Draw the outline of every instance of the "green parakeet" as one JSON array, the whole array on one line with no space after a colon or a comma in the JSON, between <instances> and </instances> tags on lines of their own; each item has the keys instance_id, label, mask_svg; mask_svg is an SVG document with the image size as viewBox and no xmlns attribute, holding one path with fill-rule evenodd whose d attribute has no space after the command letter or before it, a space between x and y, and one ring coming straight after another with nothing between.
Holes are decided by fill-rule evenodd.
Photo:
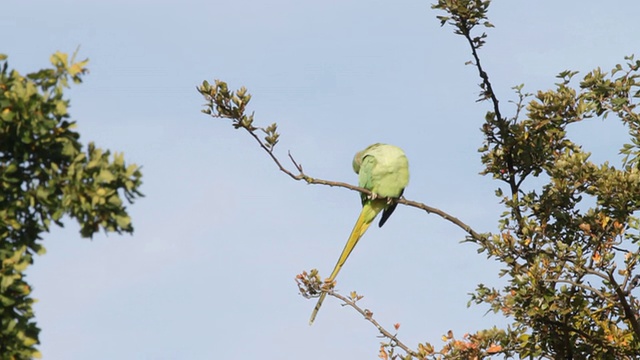
<instances>
[{"instance_id":1,"label":"green parakeet","mask_svg":"<svg viewBox=\"0 0 640 360\"><path fill-rule=\"evenodd\" d=\"M374 196L361 195L363 207L354 227L344 248L328 280L333 281L355 246L380 211L383 211L379 224L381 228L395 209L397 204L388 202L387 198L399 198L402 194L409 181L408 161L403 151L398 147L386 144L376 143L357 153L354 158L352 163L354 171L359 175L359 186L372 192ZM311 316L309 324L312 324L326 296L326 292L322 292Z\"/></svg>"}]
</instances>

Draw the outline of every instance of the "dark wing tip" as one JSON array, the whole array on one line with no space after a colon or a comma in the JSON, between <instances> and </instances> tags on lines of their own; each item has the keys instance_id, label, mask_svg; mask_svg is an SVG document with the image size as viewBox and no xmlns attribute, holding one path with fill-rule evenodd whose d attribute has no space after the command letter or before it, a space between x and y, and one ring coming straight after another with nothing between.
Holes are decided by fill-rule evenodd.
<instances>
[{"instance_id":1,"label":"dark wing tip","mask_svg":"<svg viewBox=\"0 0 640 360\"><path fill-rule=\"evenodd\" d=\"M393 202L393 204L392 204L385 209L384 209L380 220L378 225L381 227L385 224L388 219L397 207L397 202ZM404 189L403 189L398 197L399 198L403 195Z\"/></svg>"},{"instance_id":2,"label":"dark wing tip","mask_svg":"<svg viewBox=\"0 0 640 360\"><path fill-rule=\"evenodd\" d=\"M384 209L380 220L378 225L381 227L383 226L394 211L397 206L397 203L394 203L388 207L385 209Z\"/></svg>"}]
</instances>

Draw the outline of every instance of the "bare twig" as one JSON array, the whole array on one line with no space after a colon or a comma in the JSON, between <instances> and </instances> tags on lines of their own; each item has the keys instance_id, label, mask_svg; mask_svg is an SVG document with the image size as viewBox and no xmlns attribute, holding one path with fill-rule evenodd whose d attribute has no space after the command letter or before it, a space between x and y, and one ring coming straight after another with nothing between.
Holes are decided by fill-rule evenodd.
<instances>
[{"instance_id":1,"label":"bare twig","mask_svg":"<svg viewBox=\"0 0 640 360\"><path fill-rule=\"evenodd\" d=\"M325 293L338 299L344 302L343 306L349 306L353 308L378 329L382 336L390 340L390 345L399 347L414 358L421 358L418 353L411 349L396 337L398 336L387 330L374 319L371 311L362 308L355 303L363 297L353 293L348 297L344 296L335 291L333 287L336 282L322 282L315 268L309 272L304 271L296 276L295 280L301 295L308 299L317 298L321 293Z\"/></svg>"},{"instance_id":2,"label":"bare twig","mask_svg":"<svg viewBox=\"0 0 640 360\"><path fill-rule=\"evenodd\" d=\"M407 353L415 358L419 358L418 353L412 350L406 345L399 340L395 334L393 334L380 325L373 317L371 312L367 309L363 309L357 305L355 301L336 292L332 290L328 292L328 296L329 295L337 298L344 302L344 305L350 306L363 316L365 319L375 326L382 335L383 336L388 339Z\"/></svg>"},{"instance_id":3,"label":"bare twig","mask_svg":"<svg viewBox=\"0 0 640 360\"><path fill-rule=\"evenodd\" d=\"M586 269L586 273L595 275L599 277L610 284L613 288L619 300L624 312L625 316L634 332L636 336L640 336L640 324L637 317L636 318L636 313L631 307L627 300L626 295L624 289L620 286L614 276L613 271L608 271L607 273L603 273L592 269Z\"/></svg>"},{"instance_id":4,"label":"bare twig","mask_svg":"<svg viewBox=\"0 0 640 360\"><path fill-rule=\"evenodd\" d=\"M457 218L439 209L425 205L425 204L414 201L408 200L404 198L401 198L395 201L399 202L398 203L417 208L424 210L428 213L432 213L437 215L446 220L456 225L462 229L470 235L470 237L476 240L483 241L487 239L487 234L480 234L475 231L468 225Z\"/></svg>"},{"instance_id":5,"label":"bare twig","mask_svg":"<svg viewBox=\"0 0 640 360\"><path fill-rule=\"evenodd\" d=\"M609 281L609 278L607 274L602 272L597 271L591 268L592 267L588 267L584 269L585 273L594 275L602 279L602 280Z\"/></svg>"},{"instance_id":6,"label":"bare twig","mask_svg":"<svg viewBox=\"0 0 640 360\"><path fill-rule=\"evenodd\" d=\"M640 337L640 324L637 317L636 318L636 313L631 307L627 300L626 296L627 296L617 282L612 270L608 272L609 282L612 284L622 306L625 314L625 318L627 319L636 335L636 336Z\"/></svg>"},{"instance_id":7,"label":"bare twig","mask_svg":"<svg viewBox=\"0 0 640 360\"><path fill-rule=\"evenodd\" d=\"M485 93L488 94L492 102L493 106L494 113L498 120L503 120L499 106L499 101L496 96L494 92L487 73L484 70L481 64L479 56L477 52L477 46L474 42L471 36L470 31L473 27L468 25L466 21L462 18L462 26L459 27L459 29L469 44L472 51L472 55L474 59L474 64L477 69L485 87Z\"/></svg>"},{"instance_id":8,"label":"bare twig","mask_svg":"<svg viewBox=\"0 0 640 360\"><path fill-rule=\"evenodd\" d=\"M303 180L309 184L315 184L336 187L340 187L370 195L374 195L371 191L367 189L342 182L333 181L320 179L311 177L304 173L302 167L293 157L290 151L287 153L289 158L298 172L297 176L285 167L274 154L255 133L249 129L245 128L258 143L263 150L265 150L281 171L293 179L299 181ZM474 230L468 225L457 218L437 208L431 207L422 203L402 198L399 199L389 199L390 201L421 209L429 213L435 214L459 227L467 233L474 239L480 241L486 240L487 236L479 233Z\"/></svg>"},{"instance_id":9,"label":"bare twig","mask_svg":"<svg viewBox=\"0 0 640 360\"><path fill-rule=\"evenodd\" d=\"M268 155L281 171L296 181L304 180L307 184L315 184L336 187L340 187L355 191L371 196L377 196L369 190L346 183L313 178L304 173L302 165L295 160L290 151L288 153L289 158L295 167L294 171L287 169L273 152L278 136L275 123L267 128L256 127L252 125L253 121L253 114L247 117L244 113L245 108L250 99L250 95L246 94L246 89L242 88L235 93L229 92L226 83L216 80L216 85L212 86L205 82L197 89L210 102L203 112L213 117L231 119L235 128L242 128L247 131ZM471 227L455 217L439 209L431 207L419 202L403 199L395 199L389 198L389 204L394 202L421 209L429 213L435 214L463 229L471 238L480 242L486 242L488 236L474 231ZM256 130L261 130L268 135L264 141L256 134Z\"/></svg>"},{"instance_id":10,"label":"bare twig","mask_svg":"<svg viewBox=\"0 0 640 360\"><path fill-rule=\"evenodd\" d=\"M555 283L565 283L594 293L604 300L614 305L618 305L617 304L600 291L596 289L591 286L580 283L574 281L558 278L554 278L550 279L540 279L544 282Z\"/></svg>"},{"instance_id":11,"label":"bare twig","mask_svg":"<svg viewBox=\"0 0 640 360\"><path fill-rule=\"evenodd\" d=\"M465 19L461 19L461 26L457 27L467 41L471 49L475 67L477 68L479 75L482 80L485 96L488 95L493 105L493 112L495 117L499 123L499 128L501 140L500 142L503 146L507 146L506 140L510 138L509 129L509 124L507 120L502 117L499 105L499 101L494 91L488 75L483 68L477 51L478 47L474 41L470 32L473 27L469 25ZM509 176L507 183L509 184L512 196L516 198L520 195L518 192L520 182L515 178L517 173L511 153L507 151L506 156L507 168ZM514 214L521 229L522 227L522 215L519 207L513 207Z\"/></svg>"}]
</instances>

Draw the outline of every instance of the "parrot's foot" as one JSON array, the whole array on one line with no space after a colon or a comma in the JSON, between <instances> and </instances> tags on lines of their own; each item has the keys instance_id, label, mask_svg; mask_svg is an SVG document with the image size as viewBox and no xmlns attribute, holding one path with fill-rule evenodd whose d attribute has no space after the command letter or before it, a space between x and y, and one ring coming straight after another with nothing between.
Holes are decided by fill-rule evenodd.
<instances>
[{"instance_id":1,"label":"parrot's foot","mask_svg":"<svg viewBox=\"0 0 640 360\"><path fill-rule=\"evenodd\" d=\"M373 200L377 199L378 197L379 196L375 193L371 193L373 194L367 196L368 199Z\"/></svg>"}]
</instances>

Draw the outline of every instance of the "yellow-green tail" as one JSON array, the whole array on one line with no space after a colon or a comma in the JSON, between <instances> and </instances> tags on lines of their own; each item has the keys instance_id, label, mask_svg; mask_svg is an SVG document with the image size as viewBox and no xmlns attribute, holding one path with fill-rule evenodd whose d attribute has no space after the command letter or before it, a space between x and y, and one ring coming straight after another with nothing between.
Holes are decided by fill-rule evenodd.
<instances>
[{"instance_id":1,"label":"yellow-green tail","mask_svg":"<svg viewBox=\"0 0 640 360\"><path fill-rule=\"evenodd\" d=\"M334 280L350 254L359 240L366 231L376 216L384 207L386 203L379 203L375 200L364 205L356 223L342 252L330 276L327 281L331 282ZM322 292L312 313L309 323L311 325L314 321L317 314L326 296L327 292Z\"/></svg>"}]
</instances>

